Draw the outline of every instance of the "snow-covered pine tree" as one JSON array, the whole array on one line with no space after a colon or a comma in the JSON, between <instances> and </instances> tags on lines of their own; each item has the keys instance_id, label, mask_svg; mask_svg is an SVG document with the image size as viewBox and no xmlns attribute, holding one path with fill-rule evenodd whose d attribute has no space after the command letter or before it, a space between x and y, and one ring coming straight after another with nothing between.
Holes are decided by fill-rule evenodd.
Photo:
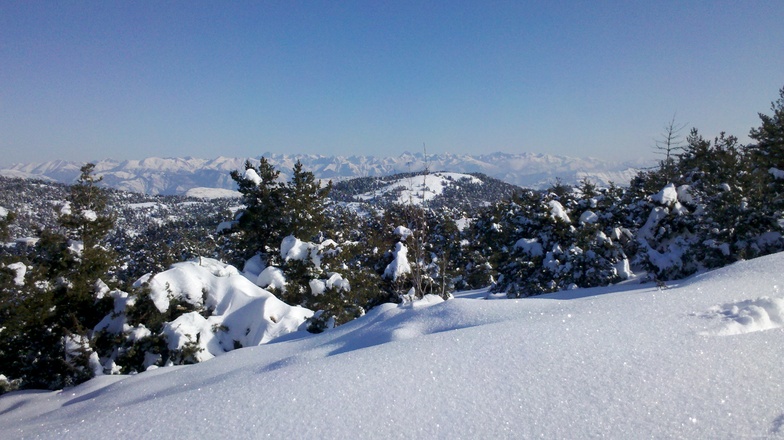
<instances>
[{"instance_id":1,"label":"snow-covered pine tree","mask_svg":"<svg viewBox=\"0 0 784 440\"><path fill-rule=\"evenodd\" d=\"M235 236L235 245L241 260L249 259L257 254L268 255L274 255L285 235L282 212L283 206L283 185L277 181L280 173L265 157L261 157L257 168L250 161L246 161L244 171L231 171L231 177L237 184L238 190L242 195L241 201L245 207L236 215L234 227L227 231ZM237 265L243 261L236 261Z\"/></svg>"},{"instance_id":2,"label":"snow-covered pine tree","mask_svg":"<svg viewBox=\"0 0 784 440\"><path fill-rule=\"evenodd\" d=\"M92 339L92 329L111 308L113 302L103 296L104 281L111 282L111 274L115 259L112 252L104 246L106 235L114 223L114 218L107 209L105 192L95 184L100 180L93 177L94 164L82 166L79 182L71 187L66 205L62 208L59 220L62 231L42 230L34 252L33 268L14 292L13 301L16 308L12 318L6 323L0 342L3 363L10 371L9 377L21 380L21 387L57 389L89 379L100 368Z\"/></svg>"},{"instance_id":3,"label":"snow-covered pine tree","mask_svg":"<svg viewBox=\"0 0 784 440\"><path fill-rule=\"evenodd\" d=\"M782 225L784 217L784 86L779 90L779 98L771 104L772 115L759 114L761 122L760 126L751 130L749 136L757 142L749 146L750 153L749 158L750 163L749 167L753 180L753 184L748 198L751 205L757 208L760 215L757 221L771 232L768 239L759 241L760 252L764 254L775 252L784 249L784 240L780 237L784 229ZM775 238L776 233L779 237Z\"/></svg>"},{"instance_id":4,"label":"snow-covered pine tree","mask_svg":"<svg viewBox=\"0 0 784 440\"><path fill-rule=\"evenodd\" d=\"M283 193L283 207L284 223L283 228L285 235L293 235L301 240L312 241L319 241L319 236L323 235L327 222L325 211L328 197L332 187L332 181L323 186L320 180L316 180L312 172L304 170L301 161L296 161L290 181L285 185Z\"/></svg>"}]
</instances>

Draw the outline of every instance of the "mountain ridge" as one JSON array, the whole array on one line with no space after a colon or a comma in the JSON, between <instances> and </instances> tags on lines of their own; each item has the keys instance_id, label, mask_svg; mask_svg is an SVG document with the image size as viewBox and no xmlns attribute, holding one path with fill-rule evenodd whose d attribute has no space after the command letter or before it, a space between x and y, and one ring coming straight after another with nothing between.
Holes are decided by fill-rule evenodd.
<instances>
[{"instance_id":1,"label":"mountain ridge","mask_svg":"<svg viewBox=\"0 0 784 440\"><path fill-rule=\"evenodd\" d=\"M104 159L94 162L96 174L104 176L103 185L119 189L149 194L181 195L193 188L211 188L234 189L229 173L243 168L246 160L256 161L261 156L266 157L281 173L281 178L287 179L294 165L298 160L319 179L340 181L358 177L379 177L404 172L416 172L424 170L466 173L481 173L521 187L543 188L553 184L557 178L564 184L575 184L585 178L603 186L611 182L626 184L647 161L612 162L589 157L584 158L538 153L505 153L499 152L477 155L444 153L426 156L420 153L405 152L398 157L352 156L333 156L310 154L281 154L267 152L255 158L236 158L221 156L211 159L189 157L153 157L123 160ZM52 180L64 183L73 183L80 174L81 162L60 160L37 163L15 164L0 170L0 175Z\"/></svg>"}]
</instances>

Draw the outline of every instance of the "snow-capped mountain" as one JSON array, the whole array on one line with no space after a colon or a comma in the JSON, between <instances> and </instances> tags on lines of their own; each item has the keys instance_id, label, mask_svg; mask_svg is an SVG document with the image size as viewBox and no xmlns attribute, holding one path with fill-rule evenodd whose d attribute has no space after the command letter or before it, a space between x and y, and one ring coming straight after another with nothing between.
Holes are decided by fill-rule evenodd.
<instances>
[{"instance_id":1,"label":"snow-capped mountain","mask_svg":"<svg viewBox=\"0 0 784 440\"><path fill-rule=\"evenodd\" d=\"M577 183L586 177L598 184L606 184L611 181L620 184L626 184L645 163L612 162L596 159L528 153L515 154L499 153L476 155L443 154L428 156L406 153L396 157L299 155L287 155L264 153L265 157L281 172L281 177L287 180L289 171L298 160L319 179L344 180L359 177L382 176L404 172L416 172L424 170L466 173L482 173L509 183L525 187L540 188L550 185L558 178L564 183ZM153 157L140 160L97 160L95 170L102 177L105 185L119 189L150 194L184 194L191 188L217 188L232 189L234 184L229 175L230 171L244 168L245 158L218 157L214 159L187 158L162 158ZM43 163L17 164L0 171L0 175L54 180L65 183L73 183L80 173L81 163L58 160Z\"/></svg>"}]
</instances>

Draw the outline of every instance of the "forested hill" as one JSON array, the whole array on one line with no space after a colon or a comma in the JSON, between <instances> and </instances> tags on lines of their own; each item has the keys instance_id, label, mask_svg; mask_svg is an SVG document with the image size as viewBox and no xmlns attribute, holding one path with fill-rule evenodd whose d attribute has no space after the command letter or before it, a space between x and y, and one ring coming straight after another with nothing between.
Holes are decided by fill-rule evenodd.
<instances>
[{"instance_id":1,"label":"forested hill","mask_svg":"<svg viewBox=\"0 0 784 440\"><path fill-rule=\"evenodd\" d=\"M412 203L421 204L425 201L430 208L452 207L468 211L508 199L522 188L479 173L466 174L442 172L432 173L401 173L383 177L363 177L337 182L332 186L331 199L343 202L365 202L379 206L386 206L393 203Z\"/></svg>"}]
</instances>

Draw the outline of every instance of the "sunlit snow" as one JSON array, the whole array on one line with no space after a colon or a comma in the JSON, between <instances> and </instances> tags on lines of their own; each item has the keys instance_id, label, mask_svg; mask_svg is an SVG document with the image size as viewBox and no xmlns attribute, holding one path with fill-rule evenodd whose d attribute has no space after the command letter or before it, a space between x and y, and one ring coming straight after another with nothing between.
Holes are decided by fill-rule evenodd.
<instances>
[{"instance_id":1,"label":"sunlit snow","mask_svg":"<svg viewBox=\"0 0 784 440\"><path fill-rule=\"evenodd\" d=\"M485 301L486 293L473 291L444 302L430 297L421 302L378 306L361 318L317 336L298 331L267 345L236 350L195 366L161 368L132 376L101 376L74 388L58 392L16 392L0 397L0 422L3 438L102 439L107 438L451 438L776 438L784 435L784 396L782 392L784 333L781 320L784 253L740 263L663 287L633 284L570 291L526 299Z\"/></svg>"},{"instance_id":2,"label":"sunlit snow","mask_svg":"<svg viewBox=\"0 0 784 440\"><path fill-rule=\"evenodd\" d=\"M442 194L444 187L457 180L466 179L475 184L484 184L481 180L473 176L466 174L446 172L437 172L428 174L409 177L396 180L389 183L381 189L363 194L356 198L363 200L370 200L391 192L399 191L396 199L396 203L420 205L427 201L431 200L438 195Z\"/></svg>"}]
</instances>

